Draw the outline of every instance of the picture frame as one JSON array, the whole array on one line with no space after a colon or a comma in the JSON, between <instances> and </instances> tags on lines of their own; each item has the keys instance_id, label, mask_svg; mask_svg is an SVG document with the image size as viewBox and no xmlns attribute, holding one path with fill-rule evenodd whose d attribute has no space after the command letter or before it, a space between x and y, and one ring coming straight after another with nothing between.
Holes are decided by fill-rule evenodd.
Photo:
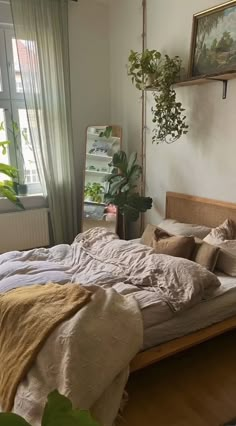
<instances>
[{"instance_id":1,"label":"picture frame","mask_svg":"<svg viewBox=\"0 0 236 426\"><path fill-rule=\"evenodd\" d=\"M211 77L209 76L225 74L228 72L236 71L236 0L231 0L224 3L195 14L193 15L192 33L189 72L189 78L199 78L205 76Z\"/></svg>"}]
</instances>

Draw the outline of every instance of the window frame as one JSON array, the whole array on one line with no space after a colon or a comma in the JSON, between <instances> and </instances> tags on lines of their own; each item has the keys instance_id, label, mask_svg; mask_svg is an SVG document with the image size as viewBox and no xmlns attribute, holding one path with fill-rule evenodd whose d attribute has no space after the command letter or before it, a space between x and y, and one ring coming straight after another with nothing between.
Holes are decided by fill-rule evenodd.
<instances>
[{"instance_id":1,"label":"window frame","mask_svg":"<svg viewBox=\"0 0 236 426\"><path fill-rule=\"evenodd\" d=\"M5 100L11 99L10 98L9 82L8 77L8 67L6 54L0 54L0 70L2 87L2 91L0 91L0 100L4 99ZM0 52L6 52L5 37L5 29L0 26Z\"/></svg>"},{"instance_id":2,"label":"window frame","mask_svg":"<svg viewBox=\"0 0 236 426\"><path fill-rule=\"evenodd\" d=\"M17 93L16 84L12 40L12 39L16 37L12 25L4 25L0 24L0 62L3 91L0 91L0 109L4 109L7 128L12 131L12 120L17 123L17 124L20 129L19 109L26 109L24 93ZM9 145L9 154L10 164L18 168L21 174L24 170L24 165L19 150L16 148L14 143ZM42 194L42 187L40 183L27 183L27 193L30 195L38 195ZM12 140L11 136L8 131L8 139Z\"/></svg>"}]
</instances>

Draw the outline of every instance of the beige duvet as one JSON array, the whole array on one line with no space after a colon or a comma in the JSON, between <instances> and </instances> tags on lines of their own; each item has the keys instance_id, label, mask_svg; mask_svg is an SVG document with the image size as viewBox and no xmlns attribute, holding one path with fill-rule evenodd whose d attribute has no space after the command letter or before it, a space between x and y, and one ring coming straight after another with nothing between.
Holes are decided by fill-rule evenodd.
<instances>
[{"instance_id":1,"label":"beige duvet","mask_svg":"<svg viewBox=\"0 0 236 426\"><path fill-rule=\"evenodd\" d=\"M11 252L0 256L0 293L17 287L52 281L62 284L69 281L78 282L94 292L91 302L70 319L58 327L50 336L38 356L36 362L18 388L13 411L24 415L34 426L38 426L47 394L55 388L69 396L76 407L90 408L103 426L111 426L117 414L128 373L128 363L143 346L143 329L145 338L145 328L169 320L178 312L188 309L209 296L220 284L216 276L194 263L187 260L154 254L151 249L138 243L128 242L119 240L116 235L101 228L96 228L79 235L71 246L62 245L47 249L38 249L27 252Z\"/></svg>"}]
</instances>

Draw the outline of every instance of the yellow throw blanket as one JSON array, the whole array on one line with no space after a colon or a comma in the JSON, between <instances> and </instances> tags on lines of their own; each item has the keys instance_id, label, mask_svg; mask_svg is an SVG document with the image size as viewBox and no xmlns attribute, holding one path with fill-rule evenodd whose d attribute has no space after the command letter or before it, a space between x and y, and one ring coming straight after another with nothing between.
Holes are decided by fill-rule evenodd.
<instances>
[{"instance_id":1,"label":"yellow throw blanket","mask_svg":"<svg viewBox=\"0 0 236 426\"><path fill-rule=\"evenodd\" d=\"M60 323L71 317L91 299L91 293L79 285L70 283L63 285L50 283L46 285L36 285L18 288L10 291L4 294L0 294L0 406L5 411L11 411L18 385L25 376L34 362L41 348L49 335L56 327Z\"/></svg>"}]
</instances>

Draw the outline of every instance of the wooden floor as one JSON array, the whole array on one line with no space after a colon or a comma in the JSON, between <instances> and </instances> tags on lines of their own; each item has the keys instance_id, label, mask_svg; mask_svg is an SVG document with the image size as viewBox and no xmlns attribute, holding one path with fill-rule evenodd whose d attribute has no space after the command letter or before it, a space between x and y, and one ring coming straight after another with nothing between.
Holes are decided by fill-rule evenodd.
<instances>
[{"instance_id":1,"label":"wooden floor","mask_svg":"<svg viewBox=\"0 0 236 426\"><path fill-rule=\"evenodd\" d=\"M124 411L123 420L119 423L124 426L219 426L236 417L236 331L222 336L176 356L163 361L158 364L135 373L131 376L128 384L129 400Z\"/></svg>"}]
</instances>

